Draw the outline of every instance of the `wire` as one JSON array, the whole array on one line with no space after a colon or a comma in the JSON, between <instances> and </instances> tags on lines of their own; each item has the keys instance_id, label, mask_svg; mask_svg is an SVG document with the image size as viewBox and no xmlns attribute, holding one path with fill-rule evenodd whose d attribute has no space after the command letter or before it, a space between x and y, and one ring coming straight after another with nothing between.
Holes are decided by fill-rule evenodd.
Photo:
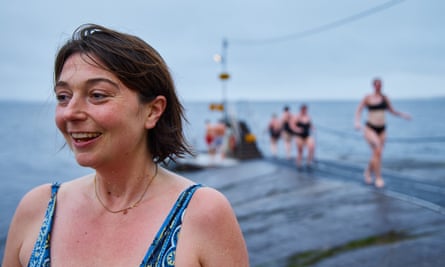
<instances>
[{"instance_id":1,"label":"wire","mask_svg":"<svg viewBox=\"0 0 445 267\"><path fill-rule=\"evenodd\" d=\"M244 39L231 39L232 44L234 42L241 45L254 45L274 43L304 38L313 35L321 33L333 29L369 16L387 9L406 1L407 0L392 0L371 8L350 16L313 28L308 30L302 31L288 35L279 37L252 40Z\"/></svg>"}]
</instances>

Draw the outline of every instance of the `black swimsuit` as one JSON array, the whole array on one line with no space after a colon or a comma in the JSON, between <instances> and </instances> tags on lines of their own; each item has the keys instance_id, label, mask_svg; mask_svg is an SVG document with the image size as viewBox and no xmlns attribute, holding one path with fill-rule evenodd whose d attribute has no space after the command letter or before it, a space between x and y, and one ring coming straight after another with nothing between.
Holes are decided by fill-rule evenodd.
<instances>
[{"instance_id":1,"label":"black swimsuit","mask_svg":"<svg viewBox=\"0 0 445 267\"><path fill-rule=\"evenodd\" d=\"M380 103L372 105L370 104L367 105L368 110L371 111L382 110L386 110L388 107L388 105L385 98L382 98L382 101Z\"/></svg>"},{"instance_id":2,"label":"black swimsuit","mask_svg":"<svg viewBox=\"0 0 445 267\"><path fill-rule=\"evenodd\" d=\"M382 100L380 103L372 105L367 105L368 111L386 110L388 107L388 105L385 98L382 98ZM380 126L374 125L368 121L367 123L366 121L366 126L373 130L377 135L379 135L385 131L385 125Z\"/></svg>"},{"instance_id":3,"label":"black swimsuit","mask_svg":"<svg viewBox=\"0 0 445 267\"><path fill-rule=\"evenodd\" d=\"M281 129L274 129L271 125L269 128L269 133L271 138L275 140L279 139L279 138L281 134Z\"/></svg>"},{"instance_id":4,"label":"black swimsuit","mask_svg":"<svg viewBox=\"0 0 445 267\"><path fill-rule=\"evenodd\" d=\"M293 133L291 128L290 127L289 123L287 121L283 123L283 130L288 133L291 134Z\"/></svg>"},{"instance_id":5,"label":"black swimsuit","mask_svg":"<svg viewBox=\"0 0 445 267\"><path fill-rule=\"evenodd\" d=\"M385 125L381 126L376 126L370 123L371 122L366 122L366 126L373 130L377 135L379 135L385 131Z\"/></svg>"},{"instance_id":6,"label":"black swimsuit","mask_svg":"<svg viewBox=\"0 0 445 267\"><path fill-rule=\"evenodd\" d=\"M309 122L305 123L301 122L297 122L296 126L303 130L300 132L295 132L295 136L296 135L305 139L310 136L310 131L311 123Z\"/></svg>"}]
</instances>

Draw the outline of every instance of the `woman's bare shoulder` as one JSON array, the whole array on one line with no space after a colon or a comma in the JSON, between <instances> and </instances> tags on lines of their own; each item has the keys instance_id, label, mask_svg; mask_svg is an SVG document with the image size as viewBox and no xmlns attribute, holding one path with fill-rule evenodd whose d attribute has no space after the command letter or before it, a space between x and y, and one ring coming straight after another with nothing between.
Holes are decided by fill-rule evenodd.
<instances>
[{"instance_id":1,"label":"woman's bare shoulder","mask_svg":"<svg viewBox=\"0 0 445 267\"><path fill-rule=\"evenodd\" d=\"M370 99L371 99L375 96L372 94L368 94L364 96L363 101L363 102L368 103Z\"/></svg>"},{"instance_id":2,"label":"woman's bare shoulder","mask_svg":"<svg viewBox=\"0 0 445 267\"><path fill-rule=\"evenodd\" d=\"M214 263L224 263L225 266L248 266L248 257L247 250L243 236L235 214L229 201L222 193L214 189L208 187L204 187L197 190L191 202L186 214L184 229L187 233L188 240L194 240L194 244L205 244L204 246L198 245L203 266L214 266Z\"/></svg>"},{"instance_id":3,"label":"woman's bare shoulder","mask_svg":"<svg viewBox=\"0 0 445 267\"><path fill-rule=\"evenodd\" d=\"M223 194L219 191L211 187L208 187L204 185L202 187L197 190L195 194L194 199L195 204L201 205L207 202L207 204L202 206L207 206L207 207L211 205L220 206L225 206L230 207L230 204L224 194ZM200 208L204 208L206 207L202 207Z\"/></svg>"},{"instance_id":4,"label":"woman's bare shoulder","mask_svg":"<svg viewBox=\"0 0 445 267\"><path fill-rule=\"evenodd\" d=\"M44 213L47 207L51 194L51 184L43 184L32 189L25 194L22 198L17 208L16 213L16 217L23 217L31 219L35 216L38 216Z\"/></svg>"},{"instance_id":5,"label":"woman's bare shoulder","mask_svg":"<svg viewBox=\"0 0 445 267\"><path fill-rule=\"evenodd\" d=\"M207 187L203 187L198 189L192 199L187 210L189 223L193 225L202 233L207 233L213 235L222 234L233 231L238 231L238 224L235 213L229 200L220 192L212 188Z\"/></svg>"},{"instance_id":6,"label":"woman's bare shoulder","mask_svg":"<svg viewBox=\"0 0 445 267\"><path fill-rule=\"evenodd\" d=\"M18 265L18 260L17 255L25 255L25 258L28 258L31 252L33 244L37 237L39 227L43 220L46 209L51 193L51 184L45 184L34 188L25 194L17 207L9 228L7 241L5 246L4 261L5 266L14 266Z\"/></svg>"}]
</instances>

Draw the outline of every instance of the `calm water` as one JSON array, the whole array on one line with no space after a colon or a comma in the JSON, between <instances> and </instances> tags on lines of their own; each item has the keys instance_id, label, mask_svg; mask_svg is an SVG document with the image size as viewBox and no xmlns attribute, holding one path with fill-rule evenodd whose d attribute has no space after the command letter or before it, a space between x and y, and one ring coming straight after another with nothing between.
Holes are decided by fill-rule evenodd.
<instances>
[{"instance_id":1,"label":"calm water","mask_svg":"<svg viewBox=\"0 0 445 267\"><path fill-rule=\"evenodd\" d=\"M0 134L2 141L0 145L0 170L1 168L0 192L2 199L0 203L0 257L2 257L4 240L9 223L15 208L22 195L31 188L40 184L57 180L62 182L90 172L91 170L77 166L69 150L63 147L64 142L54 124L54 105L49 103L0 102ZM445 98L432 100L413 100L393 101L394 108L408 112L413 116L413 121L407 121L388 115L388 142L385 149L384 161L388 167L419 175L419 179L442 180L445 167L445 122L440 118L445 112ZM307 102L310 113L317 129L315 135L317 144L316 158L345 161L351 164L364 165L369 156L369 149L359 133L353 130L353 118L357 102L352 101L318 102ZM258 145L265 156L269 156L269 142L266 128L272 113L280 115L284 106L289 105L293 113L297 112L300 103L283 102L238 102L231 105L231 109L236 111L238 118L246 121L257 138ZM186 112L189 123L184 131L196 150L205 150L204 136L205 120L215 121L223 117L221 113L209 110L209 103L201 102L197 103L185 103ZM280 142L280 151L283 155L283 144ZM436 137L437 141L431 142Z\"/></svg>"},{"instance_id":2,"label":"calm water","mask_svg":"<svg viewBox=\"0 0 445 267\"><path fill-rule=\"evenodd\" d=\"M393 101L394 107L398 110L410 113L414 117L410 122L391 115L386 116L388 124L387 131L388 140L385 150L385 160L403 160L445 162L445 122L438 117L445 112L445 98L435 100L407 100ZM316 154L318 158L341 160L347 160L352 163L361 163L369 158L369 149L367 144L363 141L362 134L353 129L353 118L358 103L354 101L338 101L334 102L320 101L318 102L306 102L309 106L309 111L316 128L315 136L317 144ZM265 156L270 155L268 134L266 128L272 113L280 115L284 106L288 104L294 114L298 111L300 103L276 102L239 102L232 105L232 109L236 109L238 117L247 122L252 132L257 136L258 144ZM208 111L208 103L195 103L187 106L187 115L191 123L188 132L194 145L201 149L205 148L203 141L204 135L204 120L209 119L214 121L221 117L221 113ZM280 143L281 155L284 155L284 146ZM362 118L366 117L364 112Z\"/></svg>"}]
</instances>

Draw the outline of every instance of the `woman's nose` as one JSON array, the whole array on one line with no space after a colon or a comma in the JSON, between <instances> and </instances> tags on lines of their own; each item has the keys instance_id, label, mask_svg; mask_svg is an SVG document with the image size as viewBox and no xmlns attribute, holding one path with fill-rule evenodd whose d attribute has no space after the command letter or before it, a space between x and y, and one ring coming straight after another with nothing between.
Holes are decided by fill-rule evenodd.
<instances>
[{"instance_id":1,"label":"woman's nose","mask_svg":"<svg viewBox=\"0 0 445 267\"><path fill-rule=\"evenodd\" d=\"M86 118L86 105L82 99L78 97L72 97L65 108L63 113L65 121L82 120Z\"/></svg>"}]
</instances>

